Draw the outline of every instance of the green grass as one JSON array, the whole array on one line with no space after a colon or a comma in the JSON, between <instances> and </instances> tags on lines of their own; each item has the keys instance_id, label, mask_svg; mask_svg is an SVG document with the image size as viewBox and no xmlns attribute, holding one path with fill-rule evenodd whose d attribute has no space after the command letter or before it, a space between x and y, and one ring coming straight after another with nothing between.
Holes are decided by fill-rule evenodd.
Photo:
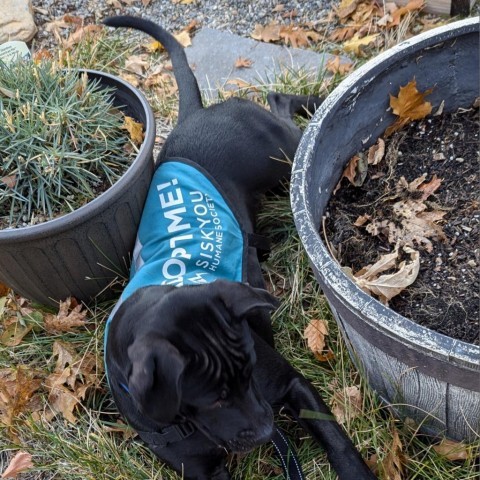
<instances>
[{"instance_id":1,"label":"green grass","mask_svg":"<svg viewBox=\"0 0 480 480\"><path fill-rule=\"evenodd\" d=\"M260 229L273 237L274 247L270 257L263 267L268 286L283 302L272 318L277 349L314 384L327 403L331 404L335 390L356 385L360 388L363 402L360 414L354 418L348 418L344 427L366 460L375 455L380 466L392 451L392 429L397 429L405 457L405 474L401 478L412 480L473 480L479 477L473 461L479 452L480 442L470 445L466 462L451 462L437 454L417 432L415 427L395 420L367 385L351 360L328 306L313 275L294 226L286 189L285 194L272 195L264 203L260 217ZM63 480L122 480L173 479L182 478L160 463L151 452L135 439L118 431L110 431L114 425L118 429L121 420L107 387L103 371L103 333L106 319L113 303L92 305L86 327L73 334L52 335L45 331L41 317L45 312L23 315L23 322L34 327L17 347L0 347L0 370L24 365L48 375L56 366L52 355L53 341L58 340L71 344L81 355L92 354L96 359L100 388L91 390L75 413L78 421L73 425L59 416L52 420L41 419L49 414L46 389L40 390L44 409L34 417L25 413L17 415L13 431L0 427L0 473L17 450L26 450L33 455L34 469L21 475L20 480L48 479ZM286 429L297 450L308 480L332 480L336 478L321 448L284 415L276 420ZM283 479L279 464L271 446L266 445L246 455L237 455L229 457L229 467L235 480ZM87 59L94 59L95 68L101 68L103 62L111 72L121 68L128 46L106 36L102 48L87 44L89 50L78 53L84 67ZM329 323L328 347L333 351L333 358L327 362L319 362L308 349L302 334L310 319L326 319ZM274 79L280 90L292 93L320 92L323 77L311 81L301 73L288 72L284 76ZM173 119L178 102L173 94L154 103L158 114ZM381 480L391 480L388 476L379 468ZM259 98L265 100L265 89L260 89ZM0 334L5 318L0 315ZM153 91L146 94L154 97Z\"/></svg>"}]
</instances>

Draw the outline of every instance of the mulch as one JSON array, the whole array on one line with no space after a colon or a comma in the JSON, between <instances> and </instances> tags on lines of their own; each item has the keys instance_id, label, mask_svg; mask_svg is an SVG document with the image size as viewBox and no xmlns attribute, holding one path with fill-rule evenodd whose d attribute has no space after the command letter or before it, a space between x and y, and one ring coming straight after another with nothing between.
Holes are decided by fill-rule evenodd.
<instances>
[{"instance_id":1,"label":"mulch","mask_svg":"<svg viewBox=\"0 0 480 480\"><path fill-rule=\"evenodd\" d=\"M353 225L358 217L365 214L378 218L388 218L391 211L387 198L395 191L395 187L402 175L409 183L426 173L426 181L430 181L435 175L442 180L441 185L426 202L432 208L446 212L443 220L439 223L445 235L444 240L432 240L432 249L430 253L421 245L413 245L420 253L420 272L415 282L389 302L389 307L406 317L424 326L451 337L470 343L479 344L480 236L479 112L478 107L426 118L413 124L389 138L386 144L387 160L368 170L368 175L362 187L356 187L344 180L329 204L326 225L326 236L335 251L341 265L351 267L354 272L376 262L380 255L392 251L392 246L382 235L372 236L362 227Z\"/></svg>"}]
</instances>

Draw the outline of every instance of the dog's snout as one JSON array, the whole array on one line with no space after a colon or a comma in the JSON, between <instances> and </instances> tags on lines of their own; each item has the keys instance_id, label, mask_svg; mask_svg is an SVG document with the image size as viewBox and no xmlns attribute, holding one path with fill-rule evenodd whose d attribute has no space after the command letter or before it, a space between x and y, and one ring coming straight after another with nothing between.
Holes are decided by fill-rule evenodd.
<instances>
[{"instance_id":1,"label":"dog's snout","mask_svg":"<svg viewBox=\"0 0 480 480\"><path fill-rule=\"evenodd\" d=\"M266 425L259 430L252 430L250 429L239 432L235 439L233 439L228 442L228 447L230 451L237 452L247 452L260 445L267 443L271 438L273 434L273 425Z\"/></svg>"}]
</instances>

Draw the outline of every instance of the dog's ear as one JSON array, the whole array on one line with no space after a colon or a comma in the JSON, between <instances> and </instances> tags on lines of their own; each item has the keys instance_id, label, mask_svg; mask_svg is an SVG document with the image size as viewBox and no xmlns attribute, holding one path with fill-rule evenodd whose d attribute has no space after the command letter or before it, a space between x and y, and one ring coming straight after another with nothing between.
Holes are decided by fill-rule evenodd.
<instances>
[{"instance_id":1,"label":"dog's ear","mask_svg":"<svg viewBox=\"0 0 480 480\"><path fill-rule=\"evenodd\" d=\"M243 283L235 282L231 282L223 280L217 280L216 282L220 295L225 305L234 317L240 319L255 309L263 309L274 310L278 307L280 303L277 298L264 289L255 288Z\"/></svg>"},{"instance_id":2,"label":"dog's ear","mask_svg":"<svg viewBox=\"0 0 480 480\"><path fill-rule=\"evenodd\" d=\"M177 349L167 340L158 336L151 335L138 338L128 349L128 355L132 366L128 381L129 391L142 413L159 422L170 423L178 413L181 401L181 379L185 366L184 359Z\"/></svg>"}]
</instances>

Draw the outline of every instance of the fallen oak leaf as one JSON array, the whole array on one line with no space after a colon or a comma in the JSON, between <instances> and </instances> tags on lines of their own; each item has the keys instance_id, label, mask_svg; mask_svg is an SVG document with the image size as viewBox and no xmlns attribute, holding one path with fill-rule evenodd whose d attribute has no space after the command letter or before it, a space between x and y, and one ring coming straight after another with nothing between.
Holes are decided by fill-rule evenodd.
<instances>
[{"instance_id":1,"label":"fallen oak leaf","mask_svg":"<svg viewBox=\"0 0 480 480\"><path fill-rule=\"evenodd\" d=\"M281 39L283 39L286 44L291 44L295 48L301 47L305 47L310 45L312 41L317 42L320 40L321 36L317 33L313 31L309 31L305 30L300 27L292 25L282 26L279 33Z\"/></svg>"},{"instance_id":2,"label":"fallen oak leaf","mask_svg":"<svg viewBox=\"0 0 480 480\"><path fill-rule=\"evenodd\" d=\"M70 332L79 327L84 327L86 323L86 318L87 312L82 310L82 304L78 304L72 307L71 309L73 301L71 296L65 301L60 303L58 312L56 315L50 314L46 314L44 318L45 326L46 330L51 333L55 333Z\"/></svg>"},{"instance_id":3,"label":"fallen oak leaf","mask_svg":"<svg viewBox=\"0 0 480 480\"><path fill-rule=\"evenodd\" d=\"M38 372L22 367L15 368L0 369L0 425L7 427L7 430L11 428L15 420L22 414L32 412L39 408L35 396L42 384L41 376Z\"/></svg>"},{"instance_id":4,"label":"fallen oak leaf","mask_svg":"<svg viewBox=\"0 0 480 480\"><path fill-rule=\"evenodd\" d=\"M343 42L347 40L349 40L357 33L358 29L356 26L347 26L345 27L341 27L334 29L330 35L329 34L329 39L333 42Z\"/></svg>"},{"instance_id":5,"label":"fallen oak leaf","mask_svg":"<svg viewBox=\"0 0 480 480\"><path fill-rule=\"evenodd\" d=\"M446 237L440 225L435 222L442 221L447 212L439 210L429 211L425 211L427 207L424 203L408 199L394 203L392 209L393 213L400 222L401 228L395 228L391 227L388 237L389 242L393 244L409 245L413 246L414 244L423 245L428 252L432 251L433 247L430 239L441 241L446 241Z\"/></svg>"},{"instance_id":6,"label":"fallen oak leaf","mask_svg":"<svg viewBox=\"0 0 480 480\"><path fill-rule=\"evenodd\" d=\"M394 114L398 116L394 123L387 128L385 132L385 136L389 136L393 133L412 121L424 118L432 112L432 104L426 101L425 97L431 93L434 89L429 89L423 92L423 93L417 90L416 80L415 78L404 86L399 89L398 98L390 94L390 106Z\"/></svg>"},{"instance_id":7,"label":"fallen oak leaf","mask_svg":"<svg viewBox=\"0 0 480 480\"><path fill-rule=\"evenodd\" d=\"M86 353L80 356L71 345L65 342L55 341L53 345L53 356L57 357L56 365L53 373L48 376L45 381L45 386L49 389L48 402L54 416L60 414L68 421L73 424L77 421L74 411L84 398L88 389L93 388L101 388L99 381L99 376L96 370L102 370L93 354Z\"/></svg>"},{"instance_id":8,"label":"fallen oak leaf","mask_svg":"<svg viewBox=\"0 0 480 480\"><path fill-rule=\"evenodd\" d=\"M419 185L418 190L423 192L423 194L421 198L420 197L420 201L424 201L438 189L441 185L443 181L444 180L439 178L434 174L431 181L423 184Z\"/></svg>"},{"instance_id":9,"label":"fallen oak leaf","mask_svg":"<svg viewBox=\"0 0 480 480\"><path fill-rule=\"evenodd\" d=\"M253 65L253 61L247 58L242 57L238 57L234 64L235 68L249 68Z\"/></svg>"},{"instance_id":10,"label":"fallen oak leaf","mask_svg":"<svg viewBox=\"0 0 480 480\"><path fill-rule=\"evenodd\" d=\"M21 473L29 469L33 468L32 457L30 453L23 451L19 451L12 459L6 469L2 474L2 479L11 478L15 478Z\"/></svg>"}]
</instances>

